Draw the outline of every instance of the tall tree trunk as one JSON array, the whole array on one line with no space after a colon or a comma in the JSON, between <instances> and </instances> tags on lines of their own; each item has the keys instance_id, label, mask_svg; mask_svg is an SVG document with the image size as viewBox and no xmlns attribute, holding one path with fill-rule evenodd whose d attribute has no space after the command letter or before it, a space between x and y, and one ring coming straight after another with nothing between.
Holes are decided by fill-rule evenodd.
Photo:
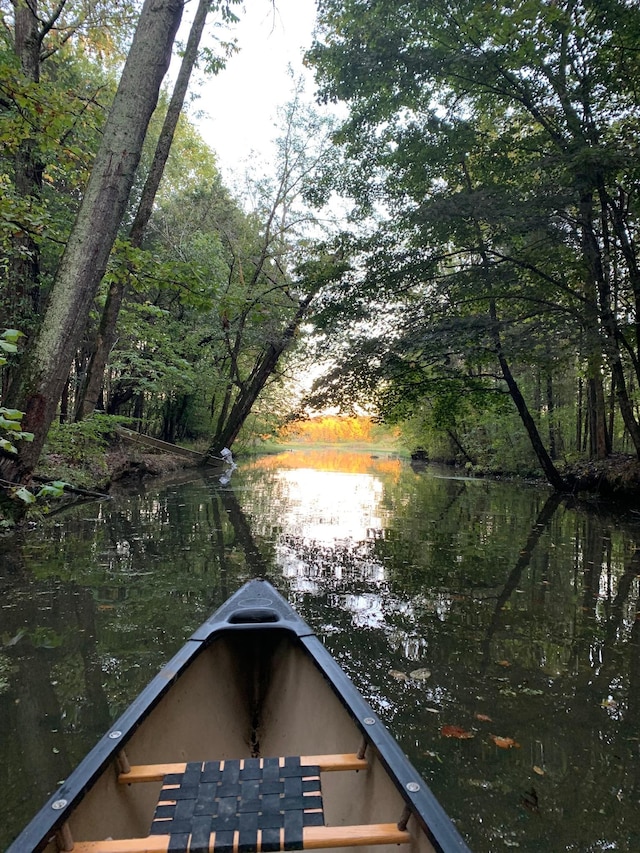
<instances>
[{"instance_id":1,"label":"tall tree trunk","mask_svg":"<svg viewBox=\"0 0 640 853\"><path fill-rule=\"evenodd\" d=\"M613 453L614 447L615 423L616 382L614 375L612 376L608 408L608 432L611 450Z\"/></svg>"},{"instance_id":2,"label":"tall tree trunk","mask_svg":"<svg viewBox=\"0 0 640 853\"><path fill-rule=\"evenodd\" d=\"M12 252L9 268L8 307L12 325L28 334L34 329L36 316L40 308L39 289L40 262L38 244L27 230L19 230L12 238ZM40 79L40 51L42 36L39 25L37 0L15 3L14 51L20 63L23 80L30 84L38 83ZM42 190L43 166L37 153L37 129L34 128L32 137L24 139L19 145L14 158L14 183L16 194L26 202L38 204Z\"/></svg>"},{"instance_id":3,"label":"tall tree trunk","mask_svg":"<svg viewBox=\"0 0 640 853\"><path fill-rule=\"evenodd\" d=\"M589 426L589 456L594 459L601 459L606 458L610 451L610 446L606 424L606 413L604 392L601 376L590 376L587 381L587 391Z\"/></svg>"},{"instance_id":4,"label":"tall tree trunk","mask_svg":"<svg viewBox=\"0 0 640 853\"><path fill-rule=\"evenodd\" d=\"M9 404L24 411L23 426L35 435L32 443L21 442L18 455L0 460L0 473L4 479L15 483L28 481L37 462L64 386L74 353L82 338L90 310L105 269L129 196L150 119L157 102L160 87L170 62L172 47L182 15L184 0L145 0L131 47L77 218L59 266L40 331L25 354L18 374L9 391Z\"/></svg>"},{"instance_id":5,"label":"tall tree trunk","mask_svg":"<svg viewBox=\"0 0 640 853\"><path fill-rule=\"evenodd\" d=\"M584 183L589 187L581 192L578 206L585 280L584 289L588 304L586 310L586 331L588 380L587 387L587 402L589 421L589 446L591 458L602 459L608 456L604 394L602 386L602 347L599 333L600 319L609 299L605 282L598 241L594 230L593 213L593 195L588 178L583 178Z\"/></svg>"},{"instance_id":6,"label":"tall tree trunk","mask_svg":"<svg viewBox=\"0 0 640 853\"><path fill-rule=\"evenodd\" d=\"M546 403L548 418L549 446L549 454L551 459L554 460L557 458L557 442L556 438L557 432L555 418L555 410L553 388L553 380L551 370L548 369L546 375Z\"/></svg>"},{"instance_id":7,"label":"tall tree trunk","mask_svg":"<svg viewBox=\"0 0 640 853\"><path fill-rule=\"evenodd\" d=\"M612 373L615 384L616 395L624 423L634 447L637 456L640 460L640 427L635 415L632 402L629 396L624 371L619 357L612 363Z\"/></svg>"},{"instance_id":8,"label":"tall tree trunk","mask_svg":"<svg viewBox=\"0 0 640 853\"><path fill-rule=\"evenodd\" d=\"M603 217L609 212L614 233L625 261L631 287L634 295L633 346L630 346L629 351L638 382L640 382L640 266L638 262L636 241L632 238L627 220L629 216L628 207L629 198L621 187L618 191L618 197L614 198L607 192L603 179L599 183L599 191L600 203L603 210Z\"/></svg>"},{"instance_id":9,"label":"tall tree trunk","mask_svg":"<svg viewBox=\"0 0 640 853\"><path fill-rule=\"evenodd\" d=\"M576 404L577 408L576 415L576 429L575 434L576 448L578 452L582 452L583 442L583 382L581 378L578 379L577 399Z\"/></svg>"},{"instance_id":10,"label":"tall tree trunk","mask_svg":"<svg viewBox=\"0 0 640 853\"><path fill-rule=\"evenodd\" d=\"M135 218L130 230L129 238L131 245L138 249L141 245L153 210L154 201L162 178L186 95L190 79L198 54L199 46L209 10L211 6L210 0L200 0L191 29L172 96L156 147L152 164L145 183ZM126 282L118 279L110 285L105 306L101 318L92 354L76 411L76 420L80 420L94 411L103 385L105 367L116 337L116 324L125 294Z\"/></svg>"},{"instance_id":11,"label":"tall tree trunk","mask_svg":"<svg viewBox=\"0 0 640 853\"><path fill-rule=\"evenodd\" d=\"M104 378L104 374L109 355L116 341L116 324L125 294L125 284L121 279L110 281L107 297L100 319L94 343L76 405L75 420L79 421L91 414L95 409L101 394Z\"/></svg>"},{"instance_id":12,"label":"tall tree trunk","mask_svg":"<svg viewBox=\"0 0 640 853\"><path fill-rule=\"evenodd\" d=\"M609 362L616 385L616 395L625 426L633 443L636 454L640 459L640 424L636 418L628 393L626 379L621 357L620 346L621 332L612 308L610 290L593 224L593 192L588 191L581 193L580 204L580 223L582 235L582 250L586 268L587 279L586 284L588 298L595 300L593 293L597 292L597 302L601 327L605 336L606 356ZM596 400L598 433L595 437L595 454L599 459L607 456L606 417L601 373L599 369L596 375L591 374L600 386ZM597 332L594 326L593 337L596 338Z\"/></svg>"}]
</instances>

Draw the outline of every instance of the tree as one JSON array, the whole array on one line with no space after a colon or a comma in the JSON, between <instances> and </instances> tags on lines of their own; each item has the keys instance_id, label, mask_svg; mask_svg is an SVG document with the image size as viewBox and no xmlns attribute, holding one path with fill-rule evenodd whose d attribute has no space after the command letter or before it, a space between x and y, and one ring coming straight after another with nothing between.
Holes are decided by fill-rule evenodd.
<instances>
[{"instance_id":1,"label":"tree","mask_svg":"<svg viewBox=\"0 0 640 853\"><path fill-rule=\"evenodd\" d=\"M501 331L500 347L494 338L493 353L529 362L526 345L535 333L533 315L549 330L561 316L577 328L590 389L592 450L596 456L607 452L602 366L609 364L627 431L639 453L637 423L628 388L628 375L638 378L636 257L633 249L637 217L636 168L626 133L639 124L635 89L638 69L632 42L640 26L639 12L622 3L567 2L542 5L524 0L499 11L471 0L451 3L399 3L385 6L328 0L319 5L319 37L309 57L317 69L323 97L348 101L352 112L338 137L352 166L347 185L369 211L384 200L394 221L380 233L393 232L396 251L377 252L380 263L385 252L390 263L384 273L389 293L424 294L439 311L480 308L502 307L493 313ZM465 284L451 303L444 281Z\"/></svg>"},{"instance_id":2,"label":"tree","mask_svg":"<svg viewBox=\"0 0 640 853\"><path fill-rule=\"evenodd\" d=\"M315 182L332 156L329 138L332 122L301 106L299 85L295 97L283 112L282 121L284 132L278 141L277 176L272 187L267 180L256 185L258 225L257 240L245 248L235 241L228 230L222 232L230 253L230 297L222 317L222 338L226 349L225 366L226 373L209 452L215 454L233 444L259 396L274 373L282 356L290 346L318 293L336 279L344 267L342 259L333 255L319 238L309 239L312 228L320 234L320 225L306 204L305 193L312 193ZM256 326L254 319L264 316Z\"/></svg>"},{"instance_id":3,"label":"tree","mask_svg":"<svg viewBox=\"0 0 640 853\"><path fill-rule=\"evenodd\" d=\"M68 375L70 365L85 328L90 308L103 274L129 197L149 121L156 105L161 84L169 64L173 42L180 22L183 8L182 0L145 0L138 24L78 215L57 272L41 328L30 343L19 372L9 391L10 404L25 412L23 424L35 437L27 449L21 447L17 458L4 458L0 465L4 478L13 482L28 480L38 459Z\"/></svg>"},{"instance_id":4,"label":"tree","mask_svg":"<svg viewBox=\"0 0 640 853\"><path fill-rule=\"evenodd\" d=\"M207 18L212 6L211 0L200 0L192 24L178 75L156 146L154 156L142 192L135 217L129 231L129 244L135 249L141 247L152 212L155 198L162 179L180 116L182 112L192 72L197 60L200 43ZM110 286L77 407L77 419L81 419L94 411L102 386L105 366L115 338L117 320L127 284L123 278L114 278ZM220 4L224 20L238 20L230 13L228 4ZM214 66L217 70L225 64L218 59Z\"/></svg>"},{"instance_id":5,"label":"tree","mask_svg":"<svg viewBox=\"0 0 640 853\"><path fill-rule=\"evenodd\" d=\"M3 16L2 43L2 69L4 82L0 89L0 106L5 124L3 138L7 184L4 189L13 203L10 220L12 229L8 247L4 301L12 322L32 334L45 301L40 253L43 224L47 219L44 198L47 184L51 183L52 164L63 165L74 145L94 121L101 122L95 98L102 88L109 99L113 93L107 83L109 68L122 58L122 47L132 33L132 10L125 4L118 10L117 21L109 0L94 0L81 4L68 0L54 3L33 1L13 3ZM101 80L92 88L97 76L94 66L85 80L69 80L68 68L82 64L87 72L97 54L101 54ZM85 137L75 154L84 149L80 157L93 153L94 145ZM82 50L78 52L75 44L82 38Z\"/></svg>"}]
</instances>

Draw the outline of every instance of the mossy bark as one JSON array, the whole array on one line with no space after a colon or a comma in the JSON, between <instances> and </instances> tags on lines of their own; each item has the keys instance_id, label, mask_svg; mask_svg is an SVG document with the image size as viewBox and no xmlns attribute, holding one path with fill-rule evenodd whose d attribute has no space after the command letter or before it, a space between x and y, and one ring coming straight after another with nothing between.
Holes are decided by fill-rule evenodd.
<instances>
[{"instance_id":1,"label":"mossy bark","mask_svg":"<svg viewBox=\"0 0 640 853\"><path fill-rule=\"evenodd\" d=\"M130 244L137 248L141 246L152 212L155 199L164 171L187 92L190 79L198 56L198 52L208 13L211 7L209 0L200 0L190 31L189 37L167 112L157 144L152 164L144 186L137 212L129 233ZM119 280L111 283L95 342L95 346L87 369L87 373L77 408L76 419L80 420L92 413L95 409L102 389L105 367L116 337L116 324L124 297L126 285L124 281Z\"/></svg>"}]
</instances>

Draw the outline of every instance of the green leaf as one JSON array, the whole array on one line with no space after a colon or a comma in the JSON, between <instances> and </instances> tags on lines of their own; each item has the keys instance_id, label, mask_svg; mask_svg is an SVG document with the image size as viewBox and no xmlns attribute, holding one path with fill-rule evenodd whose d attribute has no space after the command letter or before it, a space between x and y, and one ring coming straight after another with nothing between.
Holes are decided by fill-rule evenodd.
<instances>
[{"instance_id":1,"label":"green leaf","mask_svg":"<svg viewBox=\"0 0 640 853\"><path fill-rule=\"evenodd\" d=\"M15 496L27 504L31 504L36 502L36 497L25 487L21 487L15 491Z\"/></svg>"},{"instance_id":2,"label":"green leaf","mask_svg":"<svg viewBox=\"0 0 640 853\"><path fill-rule=\"evenodd\" d=\"M18 330L14 329L6 329L0 337L12 343L16 343L20 337L24 337L24 333Z\"/></svg>"},{"instance_id":3,"label":"green leaf","mask_svg":"<svg viewBox=\"0 0 640 853\"><path fill-rule=\"evenodd\" d=\"M4 438L0 437L0 448L6 452L13 453L17 453L17 449L11 442Z\"/></svg>"},{"instance_id":4,"label":"green leaf","mask_svg":"<svg viewBox=\"0 0 640 853\"><path fill-rule=\"evenodd\" d=\"M17 353L18 349L16 345L0 339L0 348L6 352L13 353Z\"/></svg>"},{"instance_id":5,"label":"green leaf","mask_svg":"<svg viewBox=\"0 0 640 853\"><path fill-rule=\"evenodd\" d=\"M37 497L47 497L58 498L62 496L64 492L65 483L61 481L57 481L43 486L42 487L37 494Z\"/></svg>"},{"instance_id":6,"label":"green leaf","mask_svg":"<svg viewBox=\"0 0 640 853\"><path fill-rule=\"evenodd\" d=\"M16 421L6 419L4 416L0 415L0 428L17 432L20 431L20 423Z\"/></svg>"},{"instance_id":7,"label":"green leaf","mask_svg":"<svg viewBox=\"0 0 640 853\"><path fill-rule=\"evenodd\" d=\"M0 415L10 420L21 420L24 413L22 411L15 409L9 409L0 405Z\"/></svg>"}]
</instances>

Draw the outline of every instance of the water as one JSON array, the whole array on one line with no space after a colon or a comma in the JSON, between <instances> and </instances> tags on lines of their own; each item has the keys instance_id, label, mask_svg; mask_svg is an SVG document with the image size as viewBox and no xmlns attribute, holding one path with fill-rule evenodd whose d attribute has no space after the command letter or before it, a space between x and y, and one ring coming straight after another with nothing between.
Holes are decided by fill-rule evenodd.
<instances>
[{"instance_id":1,"label":"water","mask_svg":"<svg viewBox=\"0 0 640 853\"><path fill-rule=\"evenodd\" d=\"M399 460L354 454L294 452L241 464L229 486L193 471L168 487L154 483L105 503L84 505L13 541L0 544L0 728L0 848L4 848L70 770L205 616L251 576L267 576L308 620L391 729L475 851L640 851L640 589L640 513L619 514L552 497L546 488L466 479L428 468L418 472Z\"/></svg>"}]
</instances>

